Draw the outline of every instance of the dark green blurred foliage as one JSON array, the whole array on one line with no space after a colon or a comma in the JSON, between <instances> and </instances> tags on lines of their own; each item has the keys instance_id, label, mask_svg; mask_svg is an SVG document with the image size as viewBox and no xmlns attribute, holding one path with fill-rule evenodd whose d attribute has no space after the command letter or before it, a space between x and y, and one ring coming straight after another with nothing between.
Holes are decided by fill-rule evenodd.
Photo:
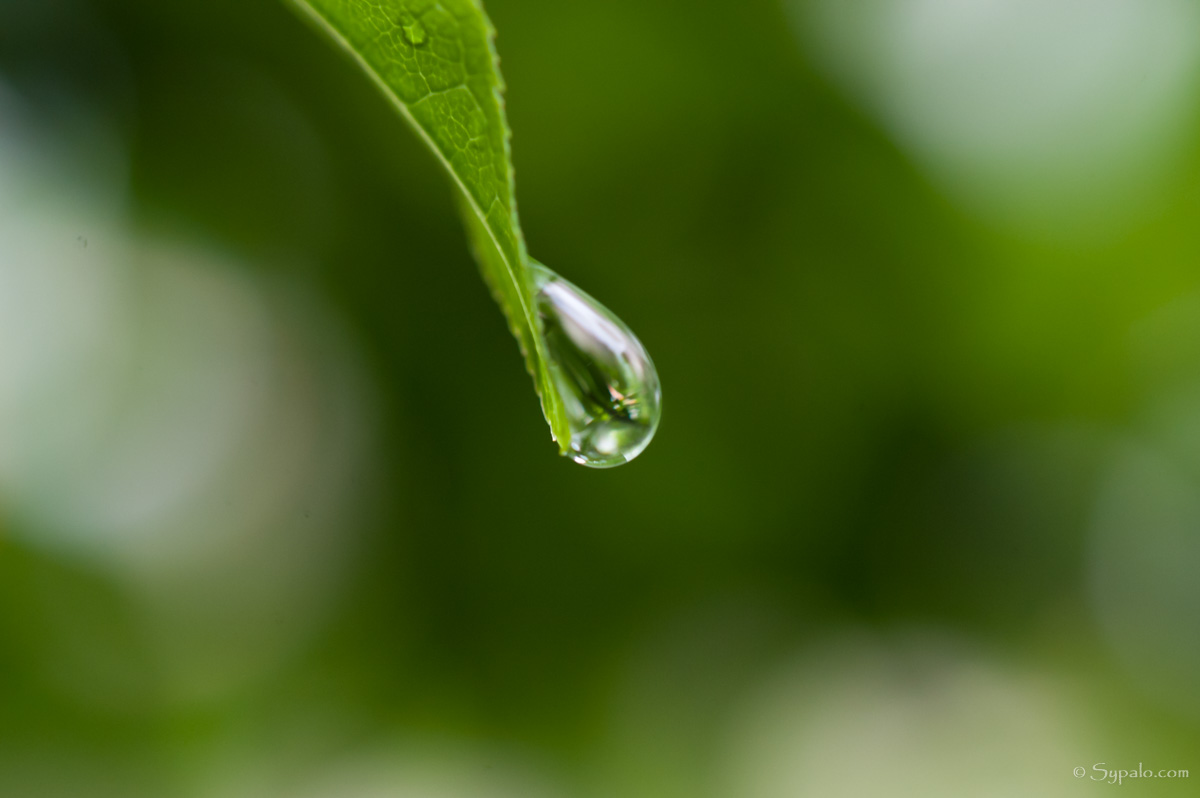
<instances>
[{"instance_id":1,"label":"dark green blurred foliage","mask_svg":"<svg viewBox=\"0 0 1200 798\"><path fill-rule=\"evenodd\" d=\"M1153 210L1103 235L1070 236L1009 226L959 204L818 67L781 3L489 1L505 77L521 218L532 254L606 303L640 335L661 371L666 414L655 443L630 466L599 474L557 458L515 345L476 271L440 167L355 67L275 0L164 3L147 0L8 0L0 10L0 76L63 137L80 180L87 180L89 141L72 141L69 98L113 123L126 153L132 215L139 230L194 238L234 254L262 279L301 280L345 322L376 402L369 468L355 476L345 575L313 633L264 677L210 700L178 701L156 690L161 674L143 639L142 608L113 577L40 546L17 512L0 515L0 751L65 751L63 794L90 780L97 795L199 795L211 763L284 749L316 762L378 739L410 734L493 742L542 757L570 784L640 782L646 795L687 794L685 773L719 748L723 718L778 660L841 631L932 627L999 662L1035 662L1112 704L1104 722L1144 743L1061 763L1061 785L1074 765L1121 758L1195 769L1200 714L1145 695L1090 611L1089 537L1097 492L1117 439L1136 433L1156 391L1129 340L1140 321L1197 289L1199 147L1182 153ZM62 661L102 673L76 696L53 673ZM648 740L622 727L623 700L640 704ZM211 646L243 644L216 633Z\"/></svg>"}]
</instances>

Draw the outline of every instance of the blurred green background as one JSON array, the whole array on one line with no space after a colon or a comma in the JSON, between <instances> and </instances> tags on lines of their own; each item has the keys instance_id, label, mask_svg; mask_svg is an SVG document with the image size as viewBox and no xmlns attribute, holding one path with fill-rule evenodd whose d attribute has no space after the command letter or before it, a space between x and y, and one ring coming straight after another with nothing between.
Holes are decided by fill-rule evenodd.
<instances>
[{"instance_id":1,"label":"blurred green background","mask_svg":"<svg viewBox=\"0 0 1200 798\"><path fill-rule=\"evenodd\" d=\"M1192 770L1191 778L1124 778L1134 795L1191 795L1200 772L1200 4L1187 0L745 0L488 1L506 79L520 211L531 253L609 305L639 334L660 367L666 408L657 441L632 465L596 473L557 457L514 342L476 271L437 162L350 63L276 0L3 0L0 4L0 797L354 798L928 796L1090 795L1110 769Z\"/></svg>"}]
</instances>

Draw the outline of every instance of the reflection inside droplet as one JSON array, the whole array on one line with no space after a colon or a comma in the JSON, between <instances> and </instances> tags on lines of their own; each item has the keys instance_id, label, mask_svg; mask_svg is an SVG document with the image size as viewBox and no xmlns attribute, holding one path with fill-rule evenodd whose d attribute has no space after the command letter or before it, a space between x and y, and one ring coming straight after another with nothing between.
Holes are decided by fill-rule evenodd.
<instances>
[{"instance_id":1,"label":"reflection inside droplet","mask_svg":"<svg viewBox=\"0 0 1200 798\"><path fill-rule=\"evenodd\" d=\"M549 368L569 416L571 432L570 450L573 461L596 469L622 465L640 454L654 436L661 413L661 391L656 369L642 344L622 321L590 296L543 265L532 263L538 304L549 360Z\"/></svg>"}]
</instances>

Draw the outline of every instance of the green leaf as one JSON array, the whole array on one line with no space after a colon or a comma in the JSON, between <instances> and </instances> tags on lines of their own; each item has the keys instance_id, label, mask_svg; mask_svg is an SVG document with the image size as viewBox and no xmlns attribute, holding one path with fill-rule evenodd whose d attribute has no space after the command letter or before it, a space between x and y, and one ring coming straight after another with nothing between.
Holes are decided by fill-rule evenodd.
<instances>
[{"instance_id":1,"label":"green leaf","mask_svg":"<svg viewBox=\"0 0 1200 798\"><path fill-rule=\"evenodd\" d=\"M481 271L521 348L552 433L564 453L572 437L563 403L549 372L541 322L535 309L533 281L517 214L510 151L510 133L504 113L502 79L493 42L495 31L478 0L287 0L354 59L437 156L456 186L463 216Z\"/></svg>"}]
</instances>

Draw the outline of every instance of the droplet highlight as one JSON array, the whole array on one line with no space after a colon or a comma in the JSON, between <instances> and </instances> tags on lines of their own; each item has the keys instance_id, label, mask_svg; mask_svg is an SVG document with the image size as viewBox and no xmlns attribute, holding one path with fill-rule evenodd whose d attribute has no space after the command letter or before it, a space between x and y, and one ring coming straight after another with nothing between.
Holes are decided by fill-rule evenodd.
<instances>
[{"instance_id":1,"label":"droplet highlight","mask_svg":"<svg viewBox=\"0 0 1200 798\"><path fill-rule=\"evenodd\" d=\"M654 364L640 341L615 314L570 282L539 263L532 262L537 309L542 322L549 371L564 402L571 427L570 455L575 462L592 468L607 468L622 465L640 455L656 433L661 414L661 387Z\"/></svg>"}]
</instances>

